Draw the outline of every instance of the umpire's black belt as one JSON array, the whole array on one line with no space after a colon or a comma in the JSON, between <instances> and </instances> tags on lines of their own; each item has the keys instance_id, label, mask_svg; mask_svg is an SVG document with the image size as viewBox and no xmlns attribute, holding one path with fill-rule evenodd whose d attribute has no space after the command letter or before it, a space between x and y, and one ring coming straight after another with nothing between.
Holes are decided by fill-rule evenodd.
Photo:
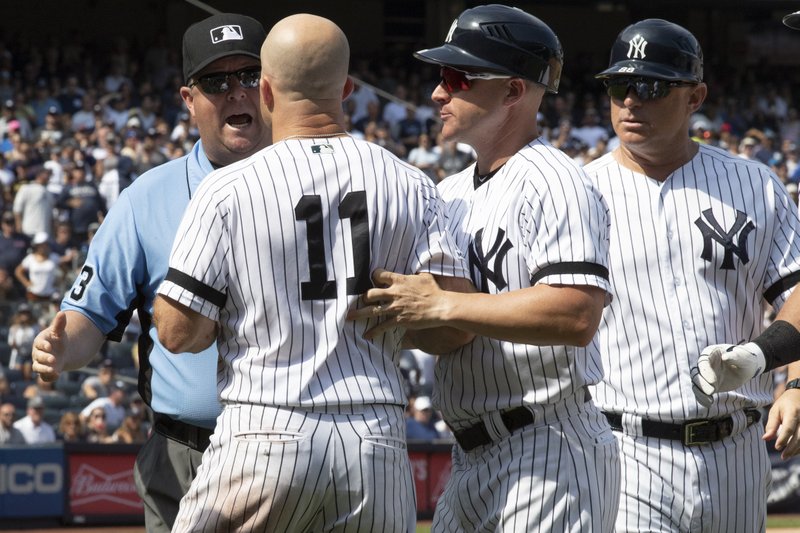
<instances>
[{"instance_id":1,"label":"umpire's black belt","mask_svg":"<svg viewBox=\"0 0 800 533\"><path fill-rule=\"evenodd\" d=\"M474 425L460 430L454 431L454 437L462 449L467 452L492 442L492 438L483 421ZM503 412L499 415L509 434L534 422L534 415L528 408L521 406ZM588 402L592 397L588 390L584 388L584 402Z\"/></svg>"},{"instance_id":2,"label":"umpire's black belt","mask_svg":"<svg viewBox=\"0 0 800 533\"><path fill-rule=\"evenodd\" d=\"M723 439L731 435L734 424L732 415L724 418L710 419L695 419L679 423L663 422L645 419L641 419L641 436L648 437L681 441L685 446L692 446L712 443ZM623 432L623 427L621 414L604 412L613 431ZM760 420L762 414L756 409L745 409L744 413L746 417L746 428Z\"/></svg>"},{"instance_id":3,"label":"umpire's black belt","mask_svg":"<svg viewBox=\"0 0 800 533\"><path fill-rule=\"evenodd\" d=\"M209 440L213 430L192 425L172 418L163 414L155 413L153 430L168 438L181 443L197 451L203 452L209 446Z\"/></svg>"}]
</instances>

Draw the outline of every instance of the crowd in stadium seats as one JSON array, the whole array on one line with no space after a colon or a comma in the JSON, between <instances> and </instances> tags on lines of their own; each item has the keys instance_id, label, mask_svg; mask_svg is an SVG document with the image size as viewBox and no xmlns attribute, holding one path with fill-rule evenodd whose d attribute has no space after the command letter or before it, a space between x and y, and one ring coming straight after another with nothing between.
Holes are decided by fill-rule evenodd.
<instances>
[{"instance_id":1,"label":"crowd in stadium seats","mask_svg":"<svg viewBox=\"0 0 800 533\"><path fill-rule=\"evenodd\" d=\"M181 73L179 54L160 41L138 50L122 37L109 48L100 49L85 43L0 43L0 414L0 443L10 438L16 426L27 442L54 439L99 442L140 442L146 433L147 419L135 386L137 372L136 323L130 327L122 344L108 343L87 372L67 372L52 385L40 381L31 372L31 342L38 331L49 323L76 276L93 235L123 190L146 170L188 152L199 135L180 97ZM409 58L408 62L354 60L352 67L357 89L344 104L352 134L377 143L424 170L435 181L470 165L474 154L470 147L442 140L437 112L429 97L438 80L436 71ZM692 119L692 133L696 139L769 165L797 198L800 119L789 81L763 79L757 84L729 83L736 91L714 90L704 108ZM579 162L588 162L616 146L610 126L608 99L599 83L572 83L566 72L559 95L547 96L537 119L543 135ZM447 430L437 420L430 403L430 358L409 352L405 358L411 401L408 413L416 435L447 437ZM383 91L399 100L385 99Z\"/></svg>"}]
</instances>

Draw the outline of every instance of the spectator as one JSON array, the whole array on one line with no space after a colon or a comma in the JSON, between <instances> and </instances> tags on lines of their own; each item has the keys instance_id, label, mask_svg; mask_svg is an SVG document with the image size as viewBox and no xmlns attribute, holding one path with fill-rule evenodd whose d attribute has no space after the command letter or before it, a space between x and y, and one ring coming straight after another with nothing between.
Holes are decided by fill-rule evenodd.
<instances>
[{"instance_id":1,"label":"spectator","mask_svg":"<svg viewBox=\"0 0 800 533\"><path fill-rule=\"evenodd\" d=\"M27 236L17 231L13 213L5 210L0 218L0 267L12 273L22 261L27 254L30 240Z\"/></svg>"},{"instance_id":2,"label":"spectator","mask_svg":"<svg viewBox=\"0 0 800 533\"><path fill-rule=\"evenodd\" d=\"M11 403L4 403L0 405L0 445L5 445L26 444L26 440L23 434L14 426L15 406Z\"/></svg>"},{"instance_id":3,"label":"spectator","mask_svg":"<svg viewBox=\"0 0 800 533\"><path fill-rule=\"evenodd\" d=\"M86 428L85 433L85 440L89 443L111 443L112 439L108 431L106 410L101 406L97 406L89 409L84 416L83 411L80 416L82 424Z\"/></svg>"},{"instance_id":4,"label":"spectator","mask_svg":"<svg viewBox=\"0 0 800 533\"><path fill-rule=\"evenodd\" d=\"M64 87L56 97L61 107L62 112L67 116L71 116L82 109L84 97L86 93L84 89L80 87L78 77L73 74L69 74L66 78Z\"/></svg>"},{"instance_id":5,"label":"spectator","mask_svg":"<svg viewBox=\"0 0 800 533\"><path fill-rule=\"evenodd\" d=\"M437 167L439 159L439 155L432 149L430 136L426 133L423 133L418 136L418 145L411 150L408 157L408 162L421 170L435 181L438 181L437 172Z\"/></svg>"},{"instance_id":6,"label":"spectator","mask_svg":"<svg viewBox=\"0 0 800 533\"><path fill-rule=\"evenodd\" d=\"M21 371L25 380L28 381L32 379L31 367L32 365L32 344L35 337L39 330L38 325L34 319L32 310L30 306L26 304L21 304L18 308L16 314L12 317L8 335L8 344L11 348L9 364L10 369Z\"/></svg>"},{"instance_id":7,"label":"spectator","mask_svg":"<svg viewBox=\"0 0 800 533\"><path fill-rule=\"evenodd\" d=\"M115 371L113 361L105 358L99 366L97 375L86 377L81 385L81 392L82 396L90 400L109 396L110 390L113 385L115 376Z\"/></svg>"},{"instance_id":8,"label":"spectator","mask_svg":"<svg viewBox=\"0 0 800 533\"><path fill-rule=\"evenodd\" d=\"M94 222L101 222L106 212L106 207L104 199L100 194L97 187L93 182L87 181L86 170L84 166L76 166L69 171L67 184L58 199L57 206L68 210L68 218L72 226L74 239L80 243L86 242L88 226Z\"/></svg>"},{"instance_id":9,"label":"spectator","mask_svg":"<svg viewBox=\"0 0 800 533\"><path fill-rule=\"evenodd\" d=\"M351 117L353 125L370 115L369 108L371 104L375 110L380 109L380 102L373 89L357 81L354 85L354 90L345 103L345 107ZM364 128L356 128L362 132ZM377 113L372 117L377 119Z\"/></svg>"},{"instance_id":10,"label":"spectator","mask_svg":"<svg viewBox=\"0 0 800 533\"><path fill-rule=\"evenodd\" d=\"M97 407L103 408L105 415L105 423L108 427L108 431L114 431L121 425L126 415L125 401L126 397L124 389L119 386L113 385L109 387L109 395L106 397L99 397L92 401L81 411L80 415L85 422Z\"/></svg>"},{"instance_id":11,"label":"spectator","mask_svg":"<svg viewBox=\"0 0 800 533\"><path fill-rule=\"evenodd\" d=\"M72 232L72 226L66 221L61 221L56 224L55 234L54 238L50 241L51 252L60 257L59 263L63 266L70 268L75 268L79 265L76 264L79 253L79 246L74 242Z\"/></svg>"},{"instance_id":12,"label":"spectator","mask_svg":"<svg viewBox=\"0 0 800 533\"><path fill-rule=\"evenodd\" d=\"M572 129L572 136L576 138L589 149L596 147L602 140L608 140L609 136L609 131L600 124L600 116L595 108L590 108L585 110L581 126L577 128Z\"/></svg>"},{"instance_id":13,"label":"spectator","mask_svg":"<svg viewBox=\"0 0 800 533\"><path fill-rule=\"evenodd\" d=\"M59 145L64 135L61 120L61 115L56 106L51 106L45 115L43 124L35 130L34 138L39 145L49 147L54 147Z\"/></svg>"},{"instance_id":14,"label":"spectator","mask_svg":"<svg viewBox=\"0 0 800 533\"><path fill-rule=\"evenodd\" d=\"M64 442L85 442L86 440L79 414L73 411L68 411L62 414L58 427L57 439Z\"/></svg>"},{"instance_id":15,"label":"spectator","mask_svg":"<svg viewBox=\"0 0 800 533\"><path fill-rule=\"evenodd\" d=\"M31 444L50 443L56 441L56 436L53 427L43 419L44 403L41 397L36 396L28 400L27 407L27 415L14 423L13 426L21 432L25 439L26 443Z\"/></svg>"},{"instance_id":16,"label":"spectator","mask_svg":"<svg viewBox=\"0 0 800 533\"><path fill-rule=\"evenodd\" d=\"M17 397L16 393L12 390L10 385L9 380L5 373L0 368L0 403L13 402Z\"/></svg>"},{"instance_id":17,"label":"spectator","mask_svg":"<svg viewBox=\"0 0 800 533\"><path fill-rule=\"evenodd\" d=\"M93 92L86 94L82 101L81 108L71 116L71 132L87 131L91 131L95 129L98 112L102 109L96 102L96 98Z\"/></svg>"},{"instance_id":18,"label":"spectator","mask_svg":"<svg viewBox=\"0 0 800 533\"><path fill-rule=\"evenodd\" d=\"M404 84L398 84L395 89L394 95L397 99L387 102L383 109L382 117L383 121L387 124L392 137L398 139L398 126L401 121L406 118L407 114L406 108L407 94L407 90Z\"/></svg>"},{"instance_id":19,"label":"spectator","mask_svg":"<svg viewBox=\"0 0 800 533\"><path fill-rule=\"evenodd\" d=\"M380 104L376 101L367 103L366 114L357 120L351 117L352 128L357 131L361 132L366 135L369 125L374 124L376 128L379 125L384 125L385 123L381 117Z\"/></svg>"},{"instance_id":20,"label":"spectator","mask_svg":"<svg viewBox=\"0 0 800 533\"><path fill-rule=\"evenodd\" d=\"M34 126L39 127L43 126L46 120L46 116L50 111L54 107L56 114L61 114L61 107L59 102L49 94L49 88L45 79L39 79L36 84L35 93L34 98L29 102L34 112Z\"/></svg>"},{"instance_id":21,"label":"spectator","mask_svg":"<svg viewBox=\"0 0 800 533\"><path fill-rule=\"evenodd\" d=\"M34 237L31 243L32 252L25 257L15 271L15 275L25 288L28 300L35 303L48 302L59 296L56 288L56 284L61 274L60 265L69 263L70 259L61 257L51 252L48 235L44 232L39 232Z\"/></svg>"},{"instance_id":22,"label":"spectator","mask_svg":"<svg viewBox=\"0 0 800 533\"><path fill-rule=\"evenodd\" d=\"M146 442L147 436L142 427L142 421L140 417L129 415L124 418L121 426L114 432L111 438L111 442L126 444L136 444Z\"/></svg>"},{"instance_id":23,"label":"spectator","mask_svg":"<svg viewBox=\"0 0 800 533\"><path fill-rule=\"evenodd\" d=\"M410 158L412 150L420 144L419 138L421 134L426 131L424 123L417 119L415 110L410 106L406 108L406 115L397 125L397 138L403 145ZM429 137L428 142L429 146L432 144Z\"/></svg>"},{"instance_id":24,"label":"spectator","mask_svg":"<svg viewBox=\"0 0 800 533\"><path fill-rule=\"evenodd\" d=\"M406 430L408 440L416 440L431 441L439 438L439 433L435 426L434 414L430 398L426 396L418 396L410 404L410 415L407 419Z\"/></svg>"},{"instance_id":25,"label":"spectator","mask_svg":"<svg viewBox=\"0 0 800 533\"><path fill-rule=\"evenodd\" d=\"M475 159L468 153L458 149L458 143L453 140L443 140L440 133L438 136L438 144L432 150L438 154L438 158L436 168L436 181L440 181L446 177L454 174L466 168Z\"/></svg>"},{"instance_id":26,"label":"spectator","mask_svg":"<svg viewBox=\"0 0 800 533\"><path fill-rule=\"evenodd\" d=\"M27 170L27 176L31 181L21 186L15 197L13 211L16 218L16 229L31 238L38 233L43 232L49 234L52 230L54 201L47 188L51 173L49 169L42 165L36 165Z\"/></svg>"}]
</instances>

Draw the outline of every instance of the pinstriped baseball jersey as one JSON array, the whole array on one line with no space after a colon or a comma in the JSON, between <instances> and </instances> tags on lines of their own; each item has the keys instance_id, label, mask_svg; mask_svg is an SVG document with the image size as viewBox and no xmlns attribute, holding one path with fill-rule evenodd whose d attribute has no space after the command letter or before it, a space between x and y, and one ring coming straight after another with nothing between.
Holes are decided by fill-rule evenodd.
<instances>
[{"instance_id":1,"label":"pinstriped baseball jersey","mask_svg":"<svg viewBox=\"0 0 800 533\"><path fill-rule=\"evenodd\" d=\"M598 335L606 376L596 388L594 397L603 410L629 413L667 421L721 416L747 406L767 406L772 400L772 377L764 374L734 392L720 394L718 400L707 410L697 403L692 392L690 370L704 346L720 343L735 343L757 336L762 330L762 304L765 300L780 309L794 284L800 280L800 245L798 212L778 178L764 165L731 155L720 149L701 144L697 155L662 183L621 167L610 153L586 166L586 170L604 196L611 215L610 275L616 298L605 310Z\"/></svg>"},{"instance_id":2,"label":"pinstriped baseball jersey","mask_svg":"<svg viewBox=\"0 0 800 533\"><path fill-rule=\"evenodd\" d=\"M291 139L276 144L243 161L215 172L197 191L182 222L170 260L170 271L159 291L217 321L223 326L217 343L224 363L219 390L223 401L308 408L376 403L403 404L407 403L398 366L398 338L391 333L367 342L362 335L372 321L345 322L346 311L371 284L370 273L379 267L402 273L426 272L467 278L465 265L444 229L442 204L434 185L425 175L375 145L348 137Z\"/></svg>"},{"instance_id":3,"label":"pinstriped baseball jersey","mask_svg":"<svg viewBox=\"0 0 800 533\"><path fill-rule=\"evenodd\" d=\"M438 187L447 206L449 229L461 250L469 259L473 283L483 292L497 294L533 286L538 283L595 286L609 291L607 274L608 226L606 207L580 169L565 155L541 139L536 139L513 156L486 182L478 184L474 165L444 180ZM484 337L478 337L454 353L437 360L434 400L448 422L457 426L459 421L473 420L484 413L529 404L550 404L575 394L587 384L597 382L602 375L597 347L592 343L586 348L517 344Z\"/></svg>"}]
</instances>

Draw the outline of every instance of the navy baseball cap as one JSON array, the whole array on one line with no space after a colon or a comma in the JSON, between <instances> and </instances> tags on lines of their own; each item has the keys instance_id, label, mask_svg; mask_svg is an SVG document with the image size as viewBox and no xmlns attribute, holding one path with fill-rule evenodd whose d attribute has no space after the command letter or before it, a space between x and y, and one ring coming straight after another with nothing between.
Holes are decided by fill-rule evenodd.
<instances>
[{"instance_id":1,"label":"navy baseball cap","mask_svg":"<svg viewBox=\"0 0 800 533\"><path fill-rule=\"evenodd\" d=\"M266 31L260 22L248 16L228 13L214 15L194 24L187 29L183 37L183 70L184 78L187 83L190 78L212 62L221 58L234 55L246 55L260 60L260 49L266 37Z\"/></svg>"}]
</instances>

